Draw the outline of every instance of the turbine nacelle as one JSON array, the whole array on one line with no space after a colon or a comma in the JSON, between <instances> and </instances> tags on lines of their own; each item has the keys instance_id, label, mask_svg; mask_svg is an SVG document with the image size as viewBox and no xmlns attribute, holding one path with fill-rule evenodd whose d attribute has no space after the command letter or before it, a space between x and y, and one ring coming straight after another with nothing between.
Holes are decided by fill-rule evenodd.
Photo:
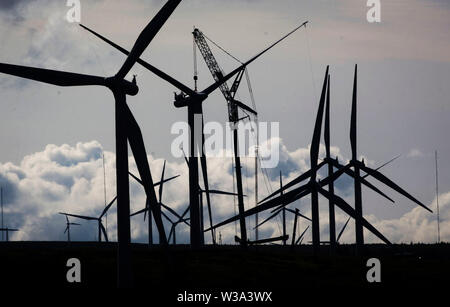
<instances>
[{"instance_id":1,"label":"turbine nacelle","mask_svg":"<svg viewBox=\"0 0 450 307\"><path fill-rule=\"evenodd\" d=\"M193 97L181 91L178 95L175 91L174 93L174 106L177 108L187 107L189 105L187 104L196 103L200 103L204 101L208 96L207 94L203 93L195 93L195 96Z\"/></svg>"},{"instance_id":2,"label":"turbine nacelle","mask_svg":"<svg viewBox=\"0 0 450 307\"><path fill-rule=\"evenodd\" d=\"M127 95L133 96L137 95L139 91L139 87L137 85L136 80L136 76L133 76L133 81L129 81L124 79L119 79L116 77L110 77L105 79L105 83L107 87L111 89L113 92L118 90L123 92Z\"/></svg>"}]
</instances>

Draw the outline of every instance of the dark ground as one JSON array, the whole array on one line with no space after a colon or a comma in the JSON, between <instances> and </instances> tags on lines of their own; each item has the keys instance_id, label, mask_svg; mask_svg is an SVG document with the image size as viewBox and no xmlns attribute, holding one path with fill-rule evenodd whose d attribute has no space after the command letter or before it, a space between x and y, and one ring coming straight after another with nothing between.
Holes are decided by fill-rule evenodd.
<instances>
[{"instance_id":1,"label":"dark ground","mask_svg":"<svg viewBox=\"0 0 450 307\"><path fill-rule=\"evenodd\" d=\"M323 247L322 255L316 259L312 257L310 246L299 246L295 251L279 246L266 246L252 247L245 251L236 246L219 246L215 248L209 246L199 251L191 251L188 246L171 247L168 253L158 248L148 249L146 245L134 244L133 249L134 283L135 287L145 287L154 286L160 294L166 292L173 296L186 290L196 292L234 290L271 291L275 294L303 290L314 287L327 288L355 287L362 288L411 288L441 286L447 284L450 273L450 244L428 245L396 245L392 247L381 245L368 245L366 256L355 257L352 245L340 245L336 256L330 256L327 247ZM61 242L0 242L0 286L17 287L116 287L116 245L112 243ZM81 262L82 284L69 284L66 280L67 267L66 263L69 258L78 258ZM369 268L365 265L368 259L373 257L379 258L381 262L381 284L367 283L366 274Z\"/></svg>"}]
</instances>

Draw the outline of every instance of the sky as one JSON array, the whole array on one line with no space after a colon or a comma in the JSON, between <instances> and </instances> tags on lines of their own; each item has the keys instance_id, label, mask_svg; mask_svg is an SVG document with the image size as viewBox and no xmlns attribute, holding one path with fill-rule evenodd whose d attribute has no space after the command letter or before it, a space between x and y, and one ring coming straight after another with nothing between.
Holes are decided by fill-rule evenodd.
<instances>
[{"instance_id":1,"label":"sky","mask_svg":"<svg viewBox=\"0 0 450 307\"><path fill-rule=\"evenodd\" d=\"M260 176L259 199L278 187L278 175L282 170L284 183L309 168L309 149L325 66L330 64L331 82L331 138L334 152L343 161L350 159L349 126L354 63L358 65L358 153L370 165L375 167L400 154L400 158L383 169L384 173L436 212L434 151L438 150L440 204L441 208L441 239L450 241L450 164L447 160L450 150L445 134L450 128L449 80L450 72L450 2L441 0L403 0L381 1L381 23L368 23L366 17L368 9L365 1L229 0L184 0L144 53L143 58L187 85L193 86L192 28L196 27L242 61L249 58L307 19L310 23L248 67L260 121L280 123L280 135L272 140L280 145L280 163L277 168L267 170L268 180ZM112 95L102 87L62 88L0 74L0 183L4 191L5 219L8 226L22 229L11 237L15 240L64 240L65 219L57 212L66 211L77 214L99 215L105 203L103 185L102 153L105 153L107 202L115 196L114 112ZM65 18L69 8L64 0L34 0L30 1L1 1L0 6L0 62L106 76L113 76L124 62L125 57ZM164 159L168 161L167 176L180 174L179 179L164 186L164 201L182 213L188 200L187 169L183 159L173 157L170 148L175 137L171 132L172 124L186 120L186 110L173 107L173 87L137 65L129 73L128 79L136 73L140 92L136 97L128 97L128 103L142 129L154 180L159 179ZM384 191L395 200L394 206L368 190L363 188L363 205L365 217L394 242L436 242L436 215L427 212L384 186ZM143 1L81 0L81 22L130 50L140 31L163 5L163 1ZM210 158L208 163L212 188L233 191L230 159ZM225 101L219 92L211 95L204 104L205 120L225 123L227 118ZM234 214L233 198L213 196L214 221L218 222ZM245 158L244 189L247 195L246 208L254 207L253 161ZM96 225L82 221L82 225L72 230L74 240L94 240L96 235ZM132 237L137 243L146 241L146 226L140 217L132 219ZM143 188L131 182L132 210L138 210L145 205ZM238 64L214 46L213 51L225 71L231 71ZM199 88L203 89L213 82L205 64L199 57ZM344 178L338 185L339 194L353 205L351 181ZM280 220L263 225L260 237L280 235ZM321 198L321 237L327 238L327 202ZM115 207L108 216L108 236L115 238ZM290 205L310 216L309 198ZM224 240L231 243L235 233L234 225L220 229ZM343 242L354 242L353 226L351 222L342 239ZM247 87L243 84L238 94L240 100L250 105ZM181 242L189 237L188 229L180 225L177 239ZM338 230L348 218L338 211ZM302 221L299 228L307 228L307 221ZM249 231L255 226L250 218ZM368 234L368 241L378 242Z\"/></svg>"}]
</instances>

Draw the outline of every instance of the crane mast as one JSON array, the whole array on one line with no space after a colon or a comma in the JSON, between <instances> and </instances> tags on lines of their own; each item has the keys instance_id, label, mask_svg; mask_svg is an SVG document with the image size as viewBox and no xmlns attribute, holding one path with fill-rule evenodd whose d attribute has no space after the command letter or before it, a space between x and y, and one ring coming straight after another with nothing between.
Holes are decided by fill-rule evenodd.
<instances>
[{"instance_id":1,"label":"crane mast","mask_svg":"<svg viewBox=\"0 0 450 307\"><path fill-rule=\"evenodd\" d=\"M247 233L245 217L243 217L244 210L243 189L241 167L238 144L238 133L235 125L233 132L233 141L235 165L237 191L238 193L238 206L240 218L240 225L241 237L239 241L244 248L247 246ZM200 30L195 28L193 32L194 40L198 47L212 75L216 82L221 81L225 74L218 64L203 34ZM244 67L237 75L230 90L226 82L222 83L220 87L219 87L227 102L229 119L230 122L235 123L239 122L238 111L238 105L248 110L249 108L234 99L236 93L244 73Z\"/></svg>"},{"instance_id":2,"label":"crane mast","mask_svg":"<svg viewBox=\"0 0 450 307\"><path fill-rule=\"evenodd\" d=\"M220 81L223 78L225 74L217 62L203 34L199 29L195 28L193 32L194 40L204 59L213 77L216 82ZM226 82L222 83L219 88L227 102L228 108L229 120L234 123L238 121L238 112L236 104L234 102L234 97L238 88L243 75L244 70L241 70L237 75L235 80L232 86L231 90Z\"/></svg>"}]
</instances>

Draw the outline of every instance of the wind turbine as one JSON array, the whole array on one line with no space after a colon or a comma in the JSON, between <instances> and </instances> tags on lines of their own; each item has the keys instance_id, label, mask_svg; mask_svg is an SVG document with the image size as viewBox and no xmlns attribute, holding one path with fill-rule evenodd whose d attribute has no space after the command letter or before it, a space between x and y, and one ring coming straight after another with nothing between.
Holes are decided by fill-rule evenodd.
<instances>
[{"instance_id":1,"label":"wind turbine","mask_svg":"<svg viewBox=\"0 0 450 307\"><path fill-rule=\"evenodd\" d=\"M7 227L5 228L0 228L0 232L5 233L6 235L6 242L10 241L9 240L9 232L16 232L20 230L18 229L12 229Z\"/></svg>"},{"instance_id":2,"label":"wind turbine","mask_svg":"<svg viewBox=\"0 0 450 307\"><path fill-rule=\"evenodd\" d=\"M131 82L124 79L128 73L181 1L182 0L168 0L162 8L144 29L139 36L127 58L116 75L108 78L103 77L22 66L7 64L0 64L0 72L28 79L42 82L59 86L103 86L111 90L115 99L116 149L116 165L118 212L117 216L118 232L118 287L128 287L132 284L130 238L129 198L128 159L128 140L138 167L140 175L145 185L147 194L151 197L152 208L158 228L161 241L167 243L161 218L160 209L156 204L156 196L153 190L153 185L141 132L139 127L126 102L126 95L135 96L139 90L135 80Z\"/></svg>"},{"instance_id":3,"label":"wind turbine","mask_svg":"<svg viewBox=\"0 0 450 307\"><path fill-rule=\"evenodd\" d=\"M350 219L349 217L339 233L336 239L336 243L339 243L339 241L347 226L350 220Z\"/></svg>"},{"instance_id":4,"label":"wind turbine","mask_svg":"<svg viewBox=\"0 0 450 307\"><path fill-rule=\"evenodd\" d=\"M357 215L354 209L341 198L326 191L323 187L330 182L335 180L351 168L348 164L323 180L317 180L317 172L320 166L325 165L325 161L319 164L318 159L320 140L322 122L328 79L328 67L327 65L315 125L310 151L310 158L311 168L288 184L284 188L290 187L300 182L309 178L309 182L284 194L266 201L259 205L244 212L244 217L248 216L276 207L275 211L307 195L311 194L312 228L313 246L314 254L318 255L320 244L319 214L318 207L318 195L319 193L329 199L333 199L334 204L350 216L356 219ZM391 244L377 229L362 217L361 223L379 238L387 244ZM239 219L241 214L240 214L215 225L213 228L219 227ZM268 197L273 197L273 193ZM367 183L370 187L370 183ZM379 193L384 194L380 191Z\"/></svg>"},{"instance_id":5,"label":"wind turbine","mask_svg":"<svg viewBox=\"0 0 450 307\"><path fill-rule=\"evenodd\" d=\"M377 170L369 167L365 165L364 160L359 161L357 155L357 65L355 65L353 88L350 133L350 140L352 152L352 160L344 167L336 161L330 159L330 162L337 168L341 169L351 167L353 167L354 179L355 209L356 216L355 221L356 243L357 251L362 249L364 244L363 223L362 198L361 183L364 177L360 175L361 170L365 172L368 175L374 178L396 191L425 209L432 213L432 210L427 207L422 203Z\"/></svg>"},{"instance_id":6,"label":"wind turbine","mask_svg":"<svg viewBox=\"0 0 450 307\"><path fill-rule=\"evenodd\" d=\"M173 222L172 220L168 219L172 224L168 239L170 242L170 240L173 236L173 245L176 245L176 226L180 223L187 223L187 221L191 218L187 218L185 219L181 219L177 221Z\"/></svg>"},{"instance_id":7,"label":"wind turbine","mask_svg":"<svg viewBox=\"0 0 450 307\"><path fill-rule=\"evenodd\" d=\"M153 232L152 217L152 213L150 209L150 203L148 195L146 199L146 204L144 210L142 210L134 214L129 215L132 216L144 212L144 221L145 221L147 213L148 213L148 242L149 246L153 246ZM172 180L178 177L179 177L179 175L173 176L167 179L164 179L164 172L161 179L161 180L153 185L154 187L159 186L161 191L162 191L162 187L164 183ZM130 172L130 176L143 186L145 186L144 185L143 181L136 176ZM164 166L163 171L165 168L165 163L167 162L164 162ZM160 205L159 202L158 205Z\"/></svg>"},{"instance_id":8,"label":"wind turbine","mask_svg":"<svg viewBox=\"0 0 450 307\"><path fill-rule=\"evenodd\" d=\"M310 226L308 225L307 227L302 233L296 241L295 243L296 245L300 245L303 240L304 236L309 228Z\"/></svg>"},{"instance_id":9,"label":"wind turbine","mask_svg":"<svg viewBox=\"0 0 450 307\"><path fill-rule=\"evenodd\" d=\"M287 233L286 232L286 211L293 213L296 218L298 216L308 220L309 221L311 221L311 219L303 215L298 212L288 208L285 206L282 207L276 210L274 210L273 214L269 216L269 217L262 221L254 227L254 229L258 228L265 223L276 217L279 213L282 213L282 220L283 232L282 237L286 237ZM280 186L279 193L280 191L280 196L282 196L284 192L282 180L282 173L280 170L280 179L279 177L280 182ZM286 240L284 240L282 245L286 245Z\"/></svg>"},{"instance_id":10,"label":"wind turbine","mask_svg":"<svg viewBox=\"0 0 450 307\"><path fill-rule=\"evenodd\" d=\"M199 206L201 226L202 240L202 244L204 244L204 231L205 233L204 227L203 204L203 194L206 194L207 197L208 211L210 227L214 226L213 225L212 218L212 213L209 195L212 194L221 195L236 196L239 194L235 193L212 189L214 190L209 190L209 185L205 185L205 189L202 189L198 184L199 198L200 202ZM214 229L210 228L212 240L213 245L216 245L216 238ZM190 167L189 162L185 154L183 149L181 148L185 160L188 167ZM206 179L205 184L209 183ZM244 194L243 197L247 197ZM205 176L205 174L202 175Z\"/></svg>"},{"instance_id":11,"label":"wind turbine","mask_svg":"<svg viewBox=\"0 0 450 307\"><path fill-rule=\"evenodd\" d=\"M66 227L64 233L64 234L67 233L67 236L68 242L71 242L70 231L70 226L81 226L81 224L70 222L67 215L65 215L66 219Z\"/></svg>"},{"instance_id":12,"label":"wind turbine","mask_svg":"<svg viewBox=\"0 0 450 307\"><path fill-rule=\"evenodd\" d=\"M174 210L162 203L163 187L165 182L170 181L180 176L178 175L165 179L164 178L166 164L166 161L164 161L163 170L162 169L161 179L158 183L153 186L159 185L159 200L157 203L158 206L162 207L178 217L180 217ZM147 212L149 212L148 223L148 227L149 245L153 245L152 223L152 219L150 202L148 196L147 196L145 208L134 213L129 216L133 216L138 215L144 212L144 219L145 221ZM138 182L143 185L143 182L137 177L130 173L131 176Z\"/></svg>"},{"instance_id":13,"label":"wind turbine","mask_svg":"<svg viewBox=\"0 0 450 307\"><path fill-rule=\"evenodd\" d=\"M106 230L103 225L102 220L103 217L108 211L118 197L116 196L104 209L99 217L94 217L78 215L60 212L60 214L65 215L67 219L68 215L69 216L85 220L92 221L92 220L97 221L98 225L98 242L102 242L102 232L103 234L106 242L109 242Z\"/></svg>"},{"instance_id":14,"label":"wind turbine","mask_svg":"<svg viewBox=\"0 0 450 307\"><path fill-rule=\"evenodd\" d=\"M243 70L254 61L294 32L299 28L289 33L261 52L222 78L200 92L193 90L145 61L136 58L137 62L164 80L168 82L180 90L181 94L175 94L175 100L174 104L176 108L188 107L188 123L190 134L189 177L189 191L191 227L191 246L198 249L202 244L202 238L199 204L198 181L199 181L197 153L200 152L200 157L204 157L204 150L203 141L204 143L203 126L203 111L202 104L207 99L210 94L235 75ZM128 51L110 40L83 25L79 25L85 29L109 44L126 55L130 55ZM200 161L202 164L203 174L206 190L208 190L207 185L207 179L206 160L202 158ZM246 238L245 220L241 220L241 237ZM196 120L202 126L200 130L201 136L196 135ZM244 212L243 202L239 202L242 204L240 211ZM246 246L246 240L242 240L242 245ZM202 144L198 144L200 139Z\"/></svg>"}]
</instances>

